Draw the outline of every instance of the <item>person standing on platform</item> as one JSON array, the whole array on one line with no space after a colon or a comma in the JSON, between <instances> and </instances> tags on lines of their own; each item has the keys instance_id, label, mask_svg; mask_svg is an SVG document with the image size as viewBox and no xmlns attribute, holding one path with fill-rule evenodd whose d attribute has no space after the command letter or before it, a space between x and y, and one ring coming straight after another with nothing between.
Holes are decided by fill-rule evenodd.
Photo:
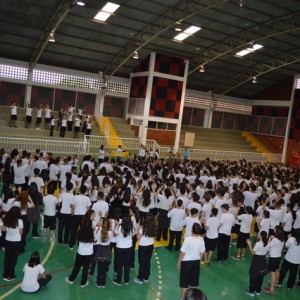
<instances>
[{"instance_id":1,"label":"person standing on platform","mask_svg":"<svg viewBox=\"0 0 300 300\"><path fill-rule=\"evenodd\" d=\"M70 110L68 113L67 120L67 131L72 131L73 129L73 114Z\"/></svg>"},{"instance_id":2,"label":"person standing on platform","mask_svg":"<svg viewBox=\"0 0 300 300\"><path fill-rule=\"evenodd\" d=\"M46 130L50 130L51 122L51 109L50 109L48 104L47 104L44 110L45 110L45 128Z\"/></svg>"},{"instance_id":3,"label":"person standing on platform","mask_svg":"<svg viewBox=\"0 0 300 300\"><path fill-rule=\"evenodd\" d=\"M99 167L100 165L104 160L105 154L104 145L101 145L99 151L98 162Z\"/></svg>"},{"instance_id":4,"label":"person standing on platform","mask_svg":"<svg viewBox=\"0 0 300 300\"><path fill-rule=\"evenodd\" d=\"M78 115L77 117L76 115L74 122L74 138L79 138L79 134L81 125L81 120Z\"/></svg>"},{"instance_id":5,"label":"person standing on platform","mask_svg":"<svg viewBox=\"0 0 300 300\"><path fill-rule=\"evenodd\" d=\"M145 160L146 156L146 150L144 145L143 144L140 146L139 153L139 159L143 161Z\"/></svg>"},{"instance_id":6,"label":"person standing on platform","mask_svg":"<svg viewBox=\"0 0 300 300\"><path fill-rule=\"evenodd\" d=\"M40 126L42 121L42 114L43 108L42 110L42 105L39 105L36 111L37 111L36 122L36 129L39 130L40 130Z\"/></svg>"},{"instance_id":7,"label":"person standing on platform","mask_svg":"<svg viewBox=\"0 0 300 300\"><path fill-rule=\"evenodd\" d=\"M86 124L86 128L85 133L86 136L90 136L91 134L92 127L92 123L91 119L89 119Z\"/></svg>"},{"instance_id":8,"label":"person standing on platform","mask_svg":"<svg viewBox=\"0 0 300 300\"><path fill-rule=\"evenodd\" d=\"M15 102L12 102L11 105L11 116L10 127L18 127L16 126L17 116L17 111L18 107Z\"/></svg>"},{"instance_id":9,"label":"person standing on platform","mask_svg":"<svg viewBox=\"0 0 300 300\"><path fill-rule=\"evenodd\" d=\"M53 136L53 134L55 126L55 121L54 116L51 116L50 127L50 136Z\"/></svg>"},{"instance_id":10,"label":"person standing on platform","mask_svg":"<svg viewBox=\"0 0 300 300\"><path fill-rule=\"evenodd\" d=\"M60 137L64 137L63 138L65 137L65 133L67 128L67 120L64 114L61 121Z\"/></svg>"},{"instance_id":11,"label":"person standing on platform","mask_svg":"<svg viewBox=\"0 0 300 300\"><path fill-rule=\"evenodd\" d=\"M204 241L201 235L202 229L200 224L194 222L192 229L192 235L188 237L184 240L183 244L180 250L180 253L177 265L177 268L180 269L180 278L181 296L181 300L184 300L184 295L187 289L191 287L195 288L199 286L200 268L200 261L205 251L205 246Z\"/></svg>"},{"instance_id":12,"label":"person standing on platform","mask_svg":"<svg viewBox=\"0 0 300 300\"><path fill-rule=\"evenodd\" d=\"M26 128L30 128L32 120L32 114L33 108L31 108L29 103L27 103L26 110L25 122L25 126Z\"/></svg>"}]
</instances>

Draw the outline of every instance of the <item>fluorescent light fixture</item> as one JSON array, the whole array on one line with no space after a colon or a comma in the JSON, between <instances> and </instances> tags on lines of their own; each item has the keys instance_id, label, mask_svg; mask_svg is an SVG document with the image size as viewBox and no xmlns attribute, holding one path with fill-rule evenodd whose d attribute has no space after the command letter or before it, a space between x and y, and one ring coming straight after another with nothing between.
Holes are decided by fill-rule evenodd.
<instances>
[{"instance_id":1,"label":"fluorescent light fixture","mask_svg":"<svg viewBox=\"0 0 300 300\"><path fill-rule=\"evenodd\" d=\"M263 46L259 44L253 44L253 46L254 47L250 48L250 44L247 48L247 49L242 50L236 53L235 56L240 57L242 57L248 54L256 51L257 50L262 48Z\"/></svg>"},{"instance_id":2,"label":"fluorescent light fixture","mask_svg":"<svg viewBox=\"0 0 300 300\"><path fill-rule=\"evenodd\" d=\"M201 65L199 69L200 74L201 73L204 73L205 71L204 65Z\"/></svg>"},{"instance_id":3,"label":"fluorescent light fixture","mask_svg":"<svg viewBox=\"0 0 300 300\"><path fill-rule=\"evenodd\" d=\"M120 6L120 5L109 2L107 2L103 8L95 15L94 19L100 21L105 22Z\"/></svg>"},{"instance_id":4,"label":"fluorescent light fixture","mask_svg":"<svg viewBox=\"0 0 300 300\"><path fill-rule=\"evenodd\" d=\"M54 43L55 41L54 33L53 29L50 33L48 41Z\"/></svg>"},{"instance_id":5,"label":"fluorescent light fixture","mask_svg":"<svg viewBox=\"0 0 300 300\"><path fill-rule=\"evenodd\" d=\"M181 33L175 36L174 39L176 41L182 41L195 33L201 29L201 27L193 26L191 26L185 30Z\"/></svg>"},{"instance_id":6,"label":"fluorescent light fixture","mask_svg":"<svg viewBox=\"0 0 300 300\"><path fill-rule=\"evenodd\" d=\"M134 51L134 53L132 57L134 59L139 59L139 56L138 51Z\"/></svg>"},{"instance_id":7,"label":"fluorescent light fixture","mask_svg":"<svg viewBox=\"0 0 300 300\"><path fill-rule=\"evenodd\" d=\"M95 15L94 19L99 21L103 21L103 22L107 20L111 15L111 14L106 12L100 11Z\"/></svg>"},{"instance_id":8,"label":"fluorescent light fixture","mask_svg":"<svg viewBox=\"0 0 300 300\"><path fill-rule=\"evenodd\" d=\"M257 83L257 77L255 75L252 79L252 83L255 84Z\"/></svg>"},{"instance_id":9,"label":"fluorescent light fixture","mask_svg":"<svg viewBox=\"0 0 300 300\"><path fill-rule=\"evenodd\" d=\"M175 31L181 32L183 30L181 28L177 27L176 29L175 27Z\"/></svg>"},{"instance_id":10,"label":"fluorescent light fixture","mask_svg":"<svg viewBox=\"0 0 300 300\"><path fill-rule=\"evenodd\" d=\"M85 6L85 2L83 1L77 1L76 5L77 4L79 6Z\"/></svg>"},{"instance_id":11,"label":"fluorescent light fixture","mask_svg":"<svg viewBox=\"0 0 300 300\"><path fill-rule=\"evenodd\" d=\"M201 29L201 28L196 26L192 26L190 27L184 31L186 33L191 35L195 33Z\"/></svg>"}]
</instances>

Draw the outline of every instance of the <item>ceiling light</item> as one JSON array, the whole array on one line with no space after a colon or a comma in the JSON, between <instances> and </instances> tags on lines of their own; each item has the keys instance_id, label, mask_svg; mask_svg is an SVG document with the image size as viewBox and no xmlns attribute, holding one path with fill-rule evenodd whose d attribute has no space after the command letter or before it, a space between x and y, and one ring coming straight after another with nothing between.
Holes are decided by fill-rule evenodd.
<instances>
[{"instance_id":1,"label":"ceiling light","mask_svg":"<svg viewBox=\"0 0 300 300\"><path fill-rule=\"evenodd\" d=\"M251 51L255 50L254 47L254 43L252 42L250 42L246 50L251 52Z\"/></svg>"},{"instance_id":2,"label":"ceiling light","mask_svg":"<svg viewBox=\"0 0 300 300\"><path fill-rule=\"evenodd\" d=\"M201 27L193 26L191 26L185 30L181 33L175 36L174 39L176 41L181 41L189 37L190 36L191 36L195 33L201 29Z\"/></svg>"},{"instance_id":3,"label":"ceiling light","mask_svg":"<svg viewBox=\"0 0 300 300\"><path fill-rule=\"evenodd\" d=\"M252 79L252 83L255 84L257 83L257 77L255 75Z\"/></svg>"},{"instance_id":4,"label":"ceiling light","mask_svg":"<svg viewBox=\"0 0 300 300\"><path fill-rule=\"evenodd\" d=\"M239 6L242 7L243 7L244 3L244 1L242 0L239 1Z\"/></svg>"},{"instance_id":5,"label":"ceiling light","mask_svg":"<svg viewBox=\"0 0 300 300\"><path fill-rule=\"evenodd\" d=\"M139 56L138 51L135 50L133 55L132 58L135 59L139 59Z\"/></svg>"},{"instance_id":6,"label":"ceiling light","mask_svg":"<svg viewBox=\"0 0 300 300\"><path fill-rule=\"evenodd\" d=\"M242 50L236 53L235 56L240 58L241 57L242 57L248 54L256 51L257 50L262 48L263 46L259 44L254 44L252 43L251 47L249 46L248 45L247 49Z\"/></svg>"},{"instance_id":7,"label":"ceiling light","mask_svg":"<svg viewBox=\"0 0 300 300\"><path fill-rule=\"evenodd\" d=\"M202 65L204 64L200 65L199 71L200 73L204 73L205 71L204 65Z\"/></svg>"},{"instance_id":8,"label":"ceiling light","mask_svg":"<svg viewBox=\"0 0 300 300\"><path fill-rule=\"evenodd\" d=\"M181 32L183 30L180 28L175 28L175 31Z\"/></svg>"},{"instance_id":9,"label":"ceiling light","mask_svg":"<svg viewBox=\"0 0 300 300\"><path fill-rule=\"evenodd\" d=\"M85 2L83 1L77 1L77 5L80 6L85 6Z\"/></svg>"},{"instance_id":10,"label":"ceiling light","mask_svg":"<svg viewBox=\"0 0 300 300\"><path fill-rule=\"evenodd\" d=\"M120 6L120 5L109 2L94 16L94 18L95 20L105 22Z\"/></svg>"},{"instance_id":11,"label":"ceiling light","mask_svg":"<svg viewBox=\"0 0 300 300\"><path fill-rule=\"evenodd\" d=\"M50 42L55 42L54 32L53 29L50 33L48 40Z\"/></svg>"}]
</instances>

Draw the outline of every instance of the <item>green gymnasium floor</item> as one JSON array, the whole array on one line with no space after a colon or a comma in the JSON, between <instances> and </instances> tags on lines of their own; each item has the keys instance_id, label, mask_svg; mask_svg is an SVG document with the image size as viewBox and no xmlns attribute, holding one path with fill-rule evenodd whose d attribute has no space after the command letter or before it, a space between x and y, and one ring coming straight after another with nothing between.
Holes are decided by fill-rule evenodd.
<instances>
[{"instance_id":1,"label":"green gymnasium floor","mask_svg":"<svg viewBox=\"0 0 300 300\"><path fill-rule=\"evenodd\" d=\"M105 289L97 288L93 279L89 278L89 286L82 288L80 286L80 277L76 279L75 283L72 285L65 283L64 278L70 274L76 251L71 251L68 247L60 246L54 243L44 242L40 239L33 240L29 234L28 239L26 253L19 256L17 268L16 272L17 280L13 282L6 282L0 279L0 299L36 300L69 299L82 299L86 300L99 298L109 300L120 299L127 300L154 300L158 299L171 300L177 300L180 296L180 288L178 287L179 271L176 267L176 263L178 258L178 252L169 252L159 243L152 258L152 264L150 280L147 284L140 285L133 282L132 280L137 274L138 266L137 262L135 270L130 272L131 282L127 287L123 284L120 288L112 284L113 273L111 267L109 272L107 284ZM244 291L248 286L248 270L250 262L250 258L248 254L248 258L242 261L236 261L231 258L226 262L222 263L213 262L209 268L201 266L200 287L207 295L209 300L225 299L236 300L240 300L254 298L245 294ZM46 288L35 294L28 294L22 293L18 285L23 275L22 268L33 250L40 250L42 260L47 260L44 266L47 273L51 273L53 276L52 280ZM297 285L291 290L286 289L283 284L283 287L277 289L274 296L267 295L262 292L260 296L255 296L261 299L280 299L299 300L300 289ZM4 252L0 249L0 255L1 275L3 268L3 262ZM266 276L265 283L267 284L270 276ZM235 253L235 248L231 248L231 253Z\"/></svg>"}]
</instances>

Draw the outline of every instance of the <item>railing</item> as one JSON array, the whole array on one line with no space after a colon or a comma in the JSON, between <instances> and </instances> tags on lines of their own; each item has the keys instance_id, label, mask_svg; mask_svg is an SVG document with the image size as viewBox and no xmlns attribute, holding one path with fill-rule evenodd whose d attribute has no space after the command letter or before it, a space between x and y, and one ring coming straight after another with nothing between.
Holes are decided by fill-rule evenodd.
<instances>
[{"instance_id":1,"label":"railing","mask_svg":"<svg viewBox=\"0 0 300 300\"><path fill-rule=\"evenodd\" d=\"M46 151L54 153L67 154L98 154L99 147L103 144L106 148L110 148L115 139L119 141L121 139L124 149L130 152L133 150L138 151L141 144L139 139L125 138L115 138L100 136L84 136L84 140L76 142L60 140L29 139L21 138L0 137L0 148L4 148L8 151L14 149L23 150L25 149L31 152L39 148L43 151ZM265 153L243 152L196 149L190 149L190 159L199 160L205 159L208 157L212 160L239 160L244 159L248 161L259 162L263 162L267 161L272 162L281 162L282 154ZM169 158L168 147L161 147L153 140L146 140L146 149L158 149L161 158ZM183 157L184 148L179 148L176 153Z\"/></svg>"},{"instance_id":2,"label":"railing","mask_svg":"<svg viewBox=\"0 0 300 300\"><path fill-rule=\"evenodd\" d=\"M89 154L89 144L85 141L81 141L75 142L60 140L52 140L36 139L18 138L4 137L0 137L0 147L6 150L18 149L19 150L35 151L37 149L41 149L42 151L46 151L54 153L67 154Z\"/></svg>"},{"instance_id":3,"label":"railing","mask_svg":"<svg viewBox=\"0 0 300 300\"><path fill-rule=\"evenodd\" d=\"M196 160L203 160L209 157L212 160L239 160L244 159L248 161L257 162L263 162L267 161L272 162L281 162L282 155L280 154L267 153L245 152L228 151L214 150L194 149L190 149L190 153L189 158ZM169 157L168 147L160 147L160 157ZM183 157L184 148L180 148L176 151L175 149L175 156L178 155L181 157Z\"/></svg>"}]
</instances>

